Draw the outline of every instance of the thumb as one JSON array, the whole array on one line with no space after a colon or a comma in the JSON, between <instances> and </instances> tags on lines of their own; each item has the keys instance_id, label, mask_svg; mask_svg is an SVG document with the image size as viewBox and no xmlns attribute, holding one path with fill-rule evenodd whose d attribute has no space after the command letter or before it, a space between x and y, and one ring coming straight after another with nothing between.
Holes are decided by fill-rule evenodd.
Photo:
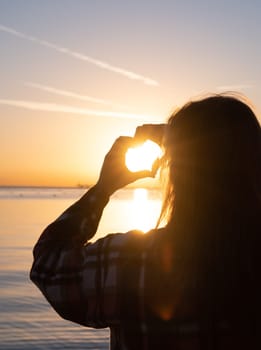
<instances>
[{"instance_id":1,"label":"thumb","mask_svg":"<svg viewBox=\"0 0 261 350\"><path fill-rule=\"evenodd\" d=\"M152 166L152 168L151 172L154 174L153 176L154 178L158 170L162 164L162 160L161 158L157 158L154 162Z\"/></svg>"},{"instance_id":2,"label":"thumb","mask_svg":"<svg viewBox=\"0 0 261 350\"><path fill-rule=\"evenodd\" d=\"M151 177L153 178L155 177L158 170L161 165L161 159L159 158L157 158L154 162L151 170L145 170L134 172L133 175L135 179L136 180L147 177Z\"/></svg>"},{"instance_id":3,"label":"thumb","mask_svg":"<svg viewBox=\"0 0 261 350\"><path fill-rule=\"evenodd\" d=\"M138 171L133 173L133 181L144 178L149 177L153 177L155 176L155 172L153 171L145 170L141 170L143 171Z\"/></svg>"}]
</instances>

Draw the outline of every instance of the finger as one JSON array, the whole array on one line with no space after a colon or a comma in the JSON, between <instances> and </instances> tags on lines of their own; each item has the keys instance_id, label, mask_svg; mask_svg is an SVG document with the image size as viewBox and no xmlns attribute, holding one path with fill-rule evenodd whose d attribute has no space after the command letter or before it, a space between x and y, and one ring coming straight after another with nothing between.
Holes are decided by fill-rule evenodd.
<instances>
[{"instance_id":1,"label":"finger","mask_svg":"<svg viewBox=\"0 0 261 350\"><path fill-rule=\"evenodd\" d=\"M144 125L137 127L134 138L137 140L142 141L144 141L148 139L155 142L160 145L162 142L166 126L166 124L144 124Z\"/></svg>"},{"instance_id":2,"label":"finger","mask_svg":"<svg viewBox=\"0 0 261 350\"><path fill-rule=\"evenodd\" d=\"M160 167L162 162L161 158L157 158L153 163L151 172L155 175L153 176L155 176L157 172Z\"/></svg>"},{"instance_id":3,"label":"finger","mask_svg":"<svg viewBox=\"0 0 261 350\"><path fill-rule=\"evenodd\" d=\"M143 171L140 171L132 173L132 181L133 181L144 178L149 177L154 177L155 175L156 174L151 171L145 170L141 170Z\"/></svg>"},{"instance_id":4,"label":"finger","mask_svg":"<svg viewBox=\"0 0 261 350\"><path fill-rule=\"evenodd\" d=\"M136 129L134 137L137 140L145 141L148 137L149 133L150 134L149 130L151 129L152 124L143 124L145 125L138 126Z\"/></svg>"},{"instance_id":5,"label":"finger","mask_svg":"<svg viewBox=\"0 0 261 350\"><path fill-rule=\"evenodd\" d=\"M120 136L120 137L116 139L109 152L114 151L122 151L122 152L126 151L129 147L133 146L134 142L134 139L132 137L124 136Z\"/></svg>"}]
</instances>

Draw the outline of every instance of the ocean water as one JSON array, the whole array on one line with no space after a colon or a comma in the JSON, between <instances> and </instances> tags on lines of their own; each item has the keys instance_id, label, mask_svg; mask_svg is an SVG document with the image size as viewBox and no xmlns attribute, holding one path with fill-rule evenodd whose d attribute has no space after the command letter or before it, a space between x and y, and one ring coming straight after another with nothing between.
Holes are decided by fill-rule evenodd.
<instances>
[{"instance_id":1,"label":"ocean water","mask_svg":"<svg viewBox=\"0 0 261 350\"><path fill-rule=\"evenodd\" d=\"M24 188L23 188L0 188L0 336L0 349L6 350L69 349L91 349L96 350L109 349L109 329L97 330L83 327L60 318L50 306L40 292L29 280L29 273L32 262L32 249L43 229L84 193L83 189ZM109 233L118 232L124 232L136 228L145 231L155 226L160 211L161 197L159 192L155 190L136 189L118 191L113 197L105 209L96 235L94 240Z\"/></svg>"}]
</instances>

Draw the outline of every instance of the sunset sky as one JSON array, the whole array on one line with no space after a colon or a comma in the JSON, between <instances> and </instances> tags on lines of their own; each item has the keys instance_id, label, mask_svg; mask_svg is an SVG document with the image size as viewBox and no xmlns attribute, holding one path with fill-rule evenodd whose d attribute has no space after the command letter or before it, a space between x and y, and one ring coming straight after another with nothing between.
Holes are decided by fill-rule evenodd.
<instances>
[{"instance_id":1,"label":"sunset sky","mask_svg":"<svg viewBox=\"0 0 261 350\"><path fill-rule=\"evenodd\" d=\"M0 75L0 158L1 164L0 185L19 185L70 186L93 183L97 177L104 156L114 140L120 135L133 135L136 127L141 124L165 121L171 111L192 97L211 92L236 91L245 94L252 102L260 117L261 105L260 93L261 85L261 0L240 1L236 0L189 0L94 0L0 0L0 50L1 54Z\"/></svg>"}]
</instances>

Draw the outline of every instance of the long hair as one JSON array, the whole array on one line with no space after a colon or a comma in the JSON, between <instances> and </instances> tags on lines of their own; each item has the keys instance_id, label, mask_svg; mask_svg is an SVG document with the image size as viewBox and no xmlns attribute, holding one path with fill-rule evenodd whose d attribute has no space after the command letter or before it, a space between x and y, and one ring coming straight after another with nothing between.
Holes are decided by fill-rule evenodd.
<instances>
[{"instance_id":1,"label":"long hair","mask_svg":"<svg viewBox=\"0 0 261 350\"><path fill-rule=\"evenodd\" d=\"M260 274L259 252L260 248L261 186L261 137L260 126L254 113L247 103L233 96L225 95L214 95L195 102L190 102L171 116L168 122L165 143L165 161L168 174L168 184L161 217L166 216L168 239L172 242L175 253L175 280L182 296L180 306L183 310L189 303L196 313L217 313L219 318L236 317L240 314L243 318L253 314L259 298L258 289Z\"/></svg>"}]
</instances>

